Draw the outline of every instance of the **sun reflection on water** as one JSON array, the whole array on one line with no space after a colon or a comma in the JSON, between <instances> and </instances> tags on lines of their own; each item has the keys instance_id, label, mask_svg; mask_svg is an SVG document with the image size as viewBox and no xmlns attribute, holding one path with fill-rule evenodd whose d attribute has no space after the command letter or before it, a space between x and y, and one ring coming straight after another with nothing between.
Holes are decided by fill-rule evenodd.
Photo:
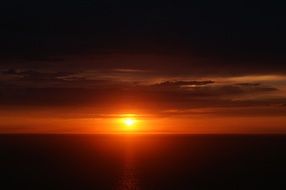
<instances>
[{"instance_id":1,"label":"sun reflection on water","mask_svg":"<svg viewBox=\"0 0 286 190\"><path fill-rule=\"evenodd\" d=\"M122 174L118 181L118 188L117 186L116 190L138 190L140 189L138 183L138 178L136 175L136 162L134 156L134 152L132 143L131 143L128 141L127 141L124 148L124 152L123 157L124 155L123 162L124 162L123 165Z\"/></svg>"}]
</instances>

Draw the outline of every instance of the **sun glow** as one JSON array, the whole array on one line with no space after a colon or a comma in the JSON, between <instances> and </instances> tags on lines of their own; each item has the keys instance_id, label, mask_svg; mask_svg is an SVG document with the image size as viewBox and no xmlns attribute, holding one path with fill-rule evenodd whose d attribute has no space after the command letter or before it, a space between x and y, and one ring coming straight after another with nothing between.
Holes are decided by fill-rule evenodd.
<instances>
[{"instance_id":1,"label":"sun glow","mask_svg":"<svg viewBox=\"0 0 286 190\"><path fill-rule=\"evenodd\" d=\"M124 119L124 123L126 126L130 126L129 127L134 125L135 121L135 120L131 118L128 118Z\"/></svg>"},{"instance_id":2,"label":"sun glow","mask_svg":"<svg viewBox=\"0 0 286 190\"><path fill-rule=\"evenodd\" d=\"M124 130L128 131L132 131L136 130L135 127L135 126L137 122L138 121L134 118L130 117L124 117L126 118L122 118L122 122L124 127Z\"/></svg>"}]
</instances>

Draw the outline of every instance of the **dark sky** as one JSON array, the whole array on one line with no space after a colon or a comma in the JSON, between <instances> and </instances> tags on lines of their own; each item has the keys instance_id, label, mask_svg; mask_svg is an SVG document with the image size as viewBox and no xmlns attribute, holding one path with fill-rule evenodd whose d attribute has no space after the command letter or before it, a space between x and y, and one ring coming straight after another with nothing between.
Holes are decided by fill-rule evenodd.
<instances>
[{"instance_id":1,"label":"dark sky","mask_svg":"<svg viewBox=\"0 0 286 190\"><path fill-rule=\"evenodd\" d=\"M219 1L207 0L185 1L121 1L117 0L95 1L17 1L2 1L0 5L0 19L1 23L0 38L0 109L25 106L40 109L44 107L78 106L93 106L98 108L97 114L110 113L114 109L109 106L133 108L160 115L172 114L190 115L194 109L206 109L213 114L248 115L283 115L286 111L286 63L286 14L285 10L286 4L282 1Z\"/></svg>"},{"instance_id":2,"label":"dark sky","mask_svg":"<svg viewBox=\"0 0 286 190\"><path fill-rule=\"evenodd\" d=\"M286 29L285 22L285 3L274 1L263 2L257 1L208 1L204 0L183 2L175 1L118 1L9 1L1 3L1 57L6 59L17 58L21 59L38 57L43 59L47 56L62 56L72 54L80 54L110 52L147 53L175 53L182 52L205 57L212 56L233 58L242 57L250 58L257 57L285 58L284 52L286 39L285 35Z\"/></svg>"}]
</instances>

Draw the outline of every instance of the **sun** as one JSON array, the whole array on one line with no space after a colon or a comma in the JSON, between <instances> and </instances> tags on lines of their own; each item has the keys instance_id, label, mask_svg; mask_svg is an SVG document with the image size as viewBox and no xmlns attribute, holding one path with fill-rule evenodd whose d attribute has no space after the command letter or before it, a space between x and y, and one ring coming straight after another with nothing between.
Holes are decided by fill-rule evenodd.
<instances>
[{"instance_id":1,"label":"sun","mask_svg":"<svg viewBox=\"0 0 286 190\"><path fill-rule=\"evenodd\" d=\"M135 124L135 120L131 118L125 118L124 120L124 124L127 126L133 126Z\"/></svg>"},{"instance_id":2,"label":"sun","mask_svg":"<svg viewBox=\"0 0 286 190\"><path fill-rule=\"evenodd\" d=\"M134 128L136 124L137 120L135 118L127 117L125 118L122 119L122 120L124 127L124 129L128 131L132 131L136 129Z\"/></svg>"}]
</instances>

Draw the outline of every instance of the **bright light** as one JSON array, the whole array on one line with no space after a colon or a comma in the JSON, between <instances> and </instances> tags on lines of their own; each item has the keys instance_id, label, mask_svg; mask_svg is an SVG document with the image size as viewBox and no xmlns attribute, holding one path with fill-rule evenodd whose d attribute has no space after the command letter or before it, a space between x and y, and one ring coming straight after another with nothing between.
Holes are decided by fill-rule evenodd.
<instances>
[{"instance_id":1,"label":"bright light","mask_svg":"<svg viewBox=\"0 0 286 190\"><path fill-rule=\"evenodd\" d=\"M135 119L131 118L125 118L123 121L126 126L130 127L134 125L135 123Z\"/></svg>"},{"instance_id":2,"label":"bright light","mask_svg":"<svg viewBox=\"0 0 286 190\"><path fill-rule=\"evenodd\" d=\"M138 115L136 114L122 114L118 119L119 123L119 127L118 129L122 132L129 133L133 133L138 132L138 128L140 125L141 121L139 120L138 119Z\"/></svg>"}]
</instances>

